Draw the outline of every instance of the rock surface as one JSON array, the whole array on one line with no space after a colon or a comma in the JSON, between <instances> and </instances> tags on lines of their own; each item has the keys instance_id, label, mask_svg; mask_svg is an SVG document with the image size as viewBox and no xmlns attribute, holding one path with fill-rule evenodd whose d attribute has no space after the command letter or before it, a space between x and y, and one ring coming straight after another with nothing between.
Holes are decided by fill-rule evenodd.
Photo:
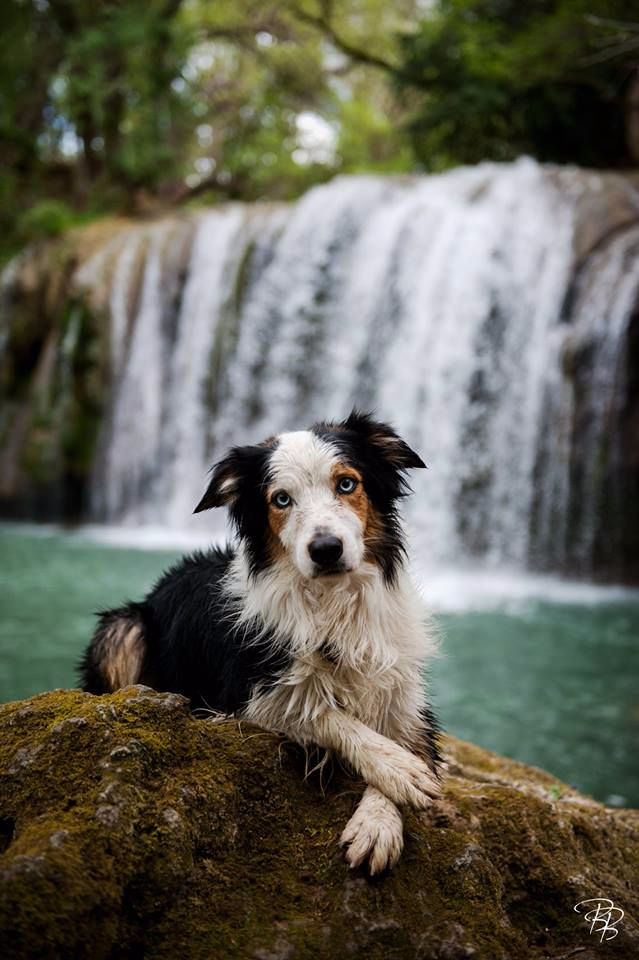
<instances>
[{"instance_id":1,"label":"rock surface","mask_svg":"<svg viewBox=\"0 0 639 960\"><path fill-rule=\"evenodd\" d=\"M476 958L480 960L580 957L639 958L639 812L607 809L540 772L449 737L443 740L450 767L443 799L425 814L406 814L407 849L394 873L374 880L347 869L336 843L362 788L339 769L323 791L314 779L304 779L304 761L296 749L255 728L193 719L183 698L137 686L100 699L75 691L58 691L0 707L0 939L3 958L125 958L294 960L298 958ZM602 895L626 911L615 938L603 943L573 908L581 900Z\"/></svg>"}]
</instances>

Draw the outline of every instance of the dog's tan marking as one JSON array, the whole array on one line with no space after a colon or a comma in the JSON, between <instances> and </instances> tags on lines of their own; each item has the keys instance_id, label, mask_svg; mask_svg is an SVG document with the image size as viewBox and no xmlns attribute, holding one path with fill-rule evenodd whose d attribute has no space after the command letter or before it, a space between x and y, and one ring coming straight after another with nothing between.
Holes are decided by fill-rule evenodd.
<instances>
[{"instance_id":1,"label":"dog's tan marking","mask_svg":"<svg viewBox=\"0 0 639 960\"><path fill-rule=\"evenodd\" d=\"M385 533L385 526L383 521L376 509L371 504L368 511L367 520L364 530L364 536L365 552L364 557L367 562L378 562L380 551L383 546Z\"/></svg>"},{"instance_id":2,"label":"dog's tan marking","mask_svg":"<svg viewBox=\"0 0 639 960\"><path fill-rule=\"evenodd\" d=\"M275 561L282 558L286 555L286 551L281 539L281 533L289 516L289 510L279 508L273 503L271 499L276 492L281 488L277 485L273 485L266 491L268 514L267 512L269 529L267 532L268 538L268 553L272 561Z\"/></svg>"},{"instance_id":3,"label":"dog's tan marking","mask_svg":"<svg viewBox=\"0 0 639 960\"><path fill-rule=\"evenodd\" d=\"M267 531L268 541L267 549L270 559L274 562L279 559L283 559L286 555L286 550L279 536L278 528L275 524L271 523L270 510L269 511L269 530ZM281 523L279 529L284 525ZM279 513L284 512L280 510Z\"/></svg>"},{"instance_id":4,"label":"dog's tan marking","mask_svg":"<svg viewBox=\"0 0 639 960\"><path fill-rule=\"evenodd\" d=\"M113 691L129 685L134 684L138 681L142 664L144 648L140 626L123 619L113 624L103 638L100 665L108 684Z\"/></svg>"},{"instance_id":5,"label":"dog's tan marking","mask_svg":"<svg viewBox=\"0 0 639 960\"><path fill-rule=\"evenodd\" d=\"M366 529L368 514L371 506L363 486L363 478L361 473L353 467L343 463L336 463L331 470L331 481L335 490L337 490L337 484L342 477L349 477L357 481L357 485L354 491L349 494L338 494L343 504L353 511L359 518L362 525L362 529Z\"/></svg>"},{"instance_id":6,"label":"dog's tan marking","mask_svg":"<svg viewBox=\"0 0 639 960\"><path fill-rule=\"evenodd\" d=\"M283 509L279 508L271 502L271 498L277 488L273 488L273 490L269 490L267 495L269 499L268 508L268 520L270 529L278 541L282 530L289 516L289 509Z\"/></svg>"}]
</instances>

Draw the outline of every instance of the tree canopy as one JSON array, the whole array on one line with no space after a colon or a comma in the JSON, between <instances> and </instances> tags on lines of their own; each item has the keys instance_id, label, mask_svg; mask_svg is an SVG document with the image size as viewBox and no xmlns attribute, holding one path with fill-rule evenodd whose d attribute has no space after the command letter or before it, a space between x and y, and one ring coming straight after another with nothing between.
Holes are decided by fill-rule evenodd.
<instances>
[{"instance_id":1,"label":"tree canopy","mask_svg":"<svg viewBox=\"0 0 639 960\"><path fill-rule=\"evenodd\" d=\"M340 0L99 0L7 0L0 13L0 142L4 162L0 176L0 218L5 246L41 233L58 231L72 218L114 210L149 210L198 197L287 199L338 172L431 170L483 159L508 159L525 152L544 160L614 167L639 161L639 21L629 0L443 0Z\"/></svg>"},{"instance_id":2,"label":"tree canopy","mask_svg":"<svg viewBox=\"0 0 639 960\"><path fill-rule=\"evenodd\" d=\"M439 169L455 163L473 163L485 159L508 160L525 153L542 160L609 168L638 161L627 142L631 88L636 85L639 56L639 23L628 22L633 5L625 0L487 0L440 0L430 17L421 21L416 31L401 38L402 62L401 84L411 84L427 92L409 122L415 154L424 163Z\"/></svg>"}]
</instances>

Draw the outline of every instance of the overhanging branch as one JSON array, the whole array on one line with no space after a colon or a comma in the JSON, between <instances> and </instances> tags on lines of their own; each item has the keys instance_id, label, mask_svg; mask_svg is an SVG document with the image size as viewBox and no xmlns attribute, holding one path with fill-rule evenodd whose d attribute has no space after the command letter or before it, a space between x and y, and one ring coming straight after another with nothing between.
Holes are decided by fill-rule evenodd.
<instances>
[{"instance_id":1,"label":"overhanging branch","mask_svg":"<svg viewBox=\"0 0 639 960\"><path fill-rule=\"evenodd\" d=\"M378 55L361 48L341 35L333 24L331 15L332 11L332 4L324 2L322 6L323 10L322 14L315 14L300 8L295 7L294 14L298 19L323 33L335 47L347 56L361 63L375 67L394 74L399 72L398 66Z\"/></svg>"}]
</instances>

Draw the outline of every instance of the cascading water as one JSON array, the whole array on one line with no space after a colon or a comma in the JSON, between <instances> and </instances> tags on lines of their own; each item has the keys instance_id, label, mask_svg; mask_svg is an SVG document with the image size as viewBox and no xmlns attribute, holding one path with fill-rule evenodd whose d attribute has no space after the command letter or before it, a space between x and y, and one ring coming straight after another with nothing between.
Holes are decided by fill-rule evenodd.
<instances>
[{"instance_id":1,"label":"cascading water","mask_svg":"<svg viewBox=\"0 0 639 960\"><path fill-rule=\"evenodd\" d=\"M229 445L304 425L317 418L343 417L354 404L393 421L430 466L413 480L416 494L409 506L416 547L424 559L456 563L473 555L494 564L589 571L601 515L601 462L610 451L610 420L623 394L622 374L627 330L639 293L639 201L632 195L638 218L578 259L579 208L599 187L595 174L546 168L525 159L513 165L486 165L423 178L344 177L311 191L292 207L232 206L182 219L132 227L84 267L77 282L90 287L109 261L112 389L95 465L91 501L94 520L186 526L203 489L207 465ZM582 358L588 359L583 375L573 371Z\"/></svg>"}]
</instances>

